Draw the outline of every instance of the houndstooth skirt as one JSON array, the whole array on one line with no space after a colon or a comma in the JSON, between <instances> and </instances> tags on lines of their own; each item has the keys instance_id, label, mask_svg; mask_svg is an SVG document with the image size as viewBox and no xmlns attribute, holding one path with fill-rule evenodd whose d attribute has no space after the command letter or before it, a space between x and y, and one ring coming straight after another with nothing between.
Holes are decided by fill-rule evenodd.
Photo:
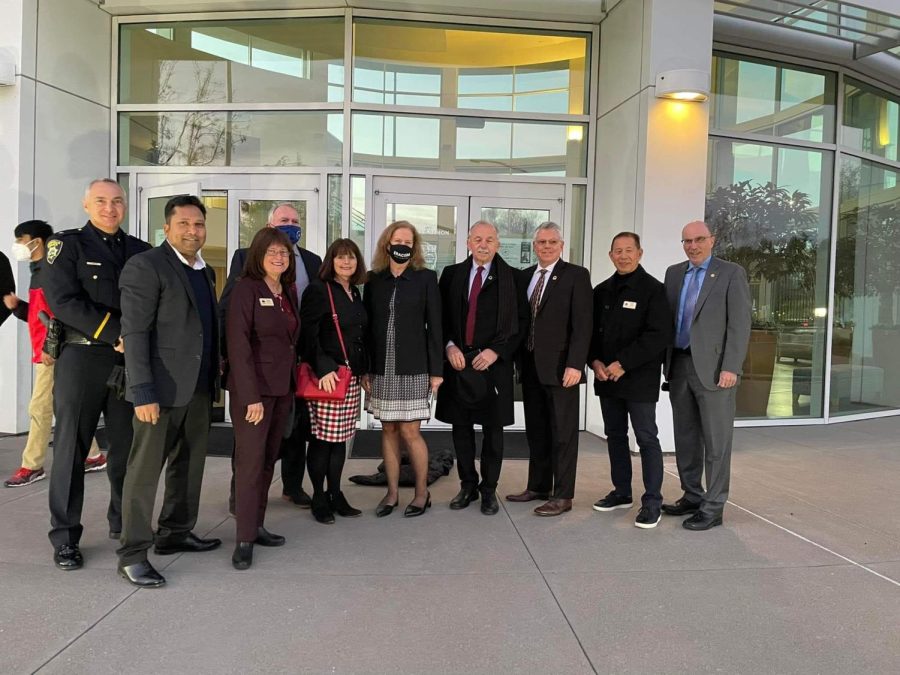
<instances>
[{"instance_id":1,"label":"houndstooth skirt","mask_svg":"<svg viewBox=\"0 0 900 675\"><path fill-rule=\"evenodd\" d=\"M428 373L408 375L399 375L395 373L396 352L395 337L395 306L396 286L391 296L387 329L385 368L384 375L371 375L370 390L366 403L367 411L383 422L404 422L430 419L431 414L430 397L430 377Z\"/></svg>"},{"instance_id":2,"label":"houndstooth skirt","mask_svg":"<svg viewBox=\"0 0 900 675\"><path fill-rule=\"evenodd\" d=\"M353 376L348 386L347 395L343 401L308 401L312 437L322 441L336 443L343 442L352 437L356 430L361 398L361 390L359 377Z\"/></svg>"}]
</instances>

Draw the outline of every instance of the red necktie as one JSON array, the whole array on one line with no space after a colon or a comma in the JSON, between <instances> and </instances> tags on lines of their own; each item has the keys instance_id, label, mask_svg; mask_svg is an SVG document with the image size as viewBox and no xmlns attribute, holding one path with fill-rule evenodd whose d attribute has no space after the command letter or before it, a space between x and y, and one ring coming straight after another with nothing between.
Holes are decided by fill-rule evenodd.
<instances>
[{"instance_id":1,"label":"red necktie","mask_svg":"<svg viewBox=\"0 0 900 675\"><path fill-rule=\"evenodd\" d=\"M475 322L478 298L482 287L482 275L484 270L484 266L477 266L476 273L472 285L468 301L468 308L466 320L465 335L465 346L473 346L475 327Z\"/></svg>"}]
</instances>

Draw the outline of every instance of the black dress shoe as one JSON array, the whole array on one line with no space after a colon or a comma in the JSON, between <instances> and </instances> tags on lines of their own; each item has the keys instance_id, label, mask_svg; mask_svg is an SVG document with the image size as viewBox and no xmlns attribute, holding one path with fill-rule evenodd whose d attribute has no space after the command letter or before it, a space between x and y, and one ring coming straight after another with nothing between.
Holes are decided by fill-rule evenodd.
<instances>
[{"instance_id":1,"label":"black dress shoe","mask_svg":"<svg viewBox=\"0 0 900 675\"><path fill-rule=\"evenodd\" d=\"M351 506L342 492L338 492L334 494L329 495L333 512L339 516L344 518L351 517L357 517L362 515L362 511Z\"/></svg>"},{"instance_id":2,"label":"black dress shoe","mask_svg":"<svg viewBox=\"0 0 900 675\"><path fill-rule=\"evenodd\" d=\"M60 569L66 571L80 569L83 565L83 558L78 545L68 544L64 544L57 547L54 553L54 563Z\"/></svg>"},{"instance_id":3,"label":"black dress shoe","mask_svg":"<svg viewBox=\"0 0 900 675\"><path fill-rule=\"evenodd\" d=\"M427 493L426 501L423 507L416 506L411 503L407 506L404 512L404 517L415 517L423 515L427 509L431 507L431 501L430 492Z\"/></svg>"},{"instance_id":4,"label":"black dress shoe","mask_svg":"<svg viewBox=\"0 0 900 675\"><path fill-rule=\"evenodd\" d=\"M316 521L323 524L333 524L335 519L331 509L331 503L326 493L318 492L313 494L311 512Z\"/></svg>"},{"instance_id":5,"label":"black dress shoe","mask_svg":"<svg viewBox=\"0 0 900 675\"><path fill-rule=\"evenodd\" d=\"M117 568L119 575L134 585L143 588L153 588L163 586L166 582L165 578L157 572L153 566L148 561L144 560L139 562L127 565L119 564Z\"/></svg>"},{"instance_id":6,"label":"black dress shoe","mask_svg":"<svg viewBox=\"0 0 900 675\"><path fill-rule=\"evenodd\" d=\"M694 513L698 511L700 507L699 503L690 502L685 497L677 500L674 504L663 504L661 508L662 512L668 515L677 516L686 515L690 513Z\"/></svg>"},{"instance_id":7,"label":"black dress shoe","mask_svg":"<svg viewBox=\"0 0 900 675\"><path fill-rule=\"evenodd\" d=\"M285 544L285 537L269 532L263 527L259 527L257 537L254 543L267 547L277 547Z\"/></svg>"},{"instance_id":8,"label":"black dress shoe","mask_svg":"<svg viewBox=\"0 0 900 675\"><path fill-rule=\"evenodd\" d=\"M479 497L479 493L477 489L470 489L462 488L450 502L449 507L453 510L460 510L468 507L471 502L477 501Z\"/></svg>"},{"instance_id":9,"label":"black dress shoe","mask_svg":"<svg viewBox=\"0 0 900 675\"><path fill-rule=\"evenodd\" d=\"M512 502L528 502L536 500L545 500L549 499L549 493L536 492L526 489L523 492L506 496L506 500Z\"/></svg>"},{"instance_id":10,"label":"black dress shoe","mask_svg":"<svg viewBox=\"0 0 900 675\"><path fill-rule=\"evenodd\" d=\"M254 542L238 542L234 550L232 558L232 563L234 568L240 570L247 570L252 564Z\"/></svg>"},{"instance_id":11,"label":"black dress shoe","mask_svg":"<svg viewBox=\"0 0 900 675\"><path fill-rule=\"evenodd\" d=\"M376 517L384 517L390 515L393 511L398 506L398 502L391 504L380 504L376 507L375 512Z\"/></svg>"},{"instance_id":12,"label":"black dress shoe","mask_svg":"<svg viewBox=\"0 0 900 675\"><path fill-rule=\"evenodd\" d=\"M682 526L686 529L696 531L701 531L708 530L714 527L722 525L723 521L721 515L714 516L697 511L694 515L683 521Z\"/></svg>"},{"instance_id":13,"label":"black dress shoe","mask_svg":"<svg viewBox=\"0 0 900 675\"><path fill-rule=\"evenodd\" d=\"M481 512L486 515L494 515L498 513L499 509L499 503L495 492L491 492L482 494Z\"/></svg>"},{"instance_id":14,"label":"black dress shoe","mask_svg":"<svg viewBox=\"0 0 900 675\"><path fill-rule=\"evenodd\" d=\"M312 505L312 500L308 493L306 493L302 488L296 493L283 493L282 499L304 509L309 509Z\"/></svg>"},{"instance_id":15,"label":"black dress shoe","mask_svg":"<svg viewBox=\"0 0 900 675\"><path fill-rule=\"evenodd\" d=\"M201 539L190 531L181 541L157 543L153 551L159 555L169 555L184 552L204 552L213 550L217 548L222 544L221 540L217 538L205 539Z\"/></svg>"}]
</instances>

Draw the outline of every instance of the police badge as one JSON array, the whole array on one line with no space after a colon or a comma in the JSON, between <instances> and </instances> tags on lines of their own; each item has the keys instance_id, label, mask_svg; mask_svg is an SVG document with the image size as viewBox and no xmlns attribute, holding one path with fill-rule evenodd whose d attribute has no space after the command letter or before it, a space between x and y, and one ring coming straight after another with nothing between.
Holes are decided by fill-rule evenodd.
<instances>
[{"instance_id":1,"label":"police badge","mask_svg":"<svg viewBox=\"0 0 900 675\"><path fill-rule=\"evenodd\" d=\"M47 251L46 256L48 264L52 264L58 256L63 246L63 242L57 239L53 239L47 243Z\"/></svg>"}]
</instances>

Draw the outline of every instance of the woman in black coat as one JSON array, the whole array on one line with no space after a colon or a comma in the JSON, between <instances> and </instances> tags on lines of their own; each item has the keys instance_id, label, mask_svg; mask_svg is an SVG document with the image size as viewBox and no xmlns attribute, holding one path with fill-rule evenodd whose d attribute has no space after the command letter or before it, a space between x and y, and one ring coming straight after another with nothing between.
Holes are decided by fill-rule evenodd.
<instances>
[{"instance_id":1,"label":"woman in black coat","mask_svg":"<svg viewBox=\"0 0 900 675\"><path fill-rule=\"evenodd\" d=\"M430 399L442 382L443 352L441 329L441 304L436 273L425 267L420 235L408 221L398 221L388 226L380 236L373 258L373 270L364 289L364 301L369 317L370 374L367 384L367 410L382 422L382 449L389 490L375 511L378 517L389 515L397 505L401 438L407 448L416 479L415 497L403 514L408 517L422 515L430 505L430 496L427 490L428 450L420 431L421 421L430 418Z\"/></svg>"},{"instance_id":2,"label":"woman in black coat","mask_svg":"<svg viewBox=\"0 0 900 675\"><path fill-rule=\"evenodd\" d=\"M339 365L348 365L353 372L343 401L308 401L313 439L309 445L307 460L310 479L313 487L312 514L319 523L334 524L334 512L343 517L361 516L361 511L350 506L341 490L340 482L346 454L346 442L356 431L360 405L360 377L366 374L368 361L365 337L368 320L358 287L364 281L366 272L359 248L351 239L338 239L328 248L317 279L312 281L303 294L300 313L302 329L302 360L309 363L319 380L319 388L332 392L337 384ZM344 343L343 349L332 314L336 315ZM323 489L327 476L328 492ZM333 313L331 299L335 302Z\"/></svg>"}]
</instances>

